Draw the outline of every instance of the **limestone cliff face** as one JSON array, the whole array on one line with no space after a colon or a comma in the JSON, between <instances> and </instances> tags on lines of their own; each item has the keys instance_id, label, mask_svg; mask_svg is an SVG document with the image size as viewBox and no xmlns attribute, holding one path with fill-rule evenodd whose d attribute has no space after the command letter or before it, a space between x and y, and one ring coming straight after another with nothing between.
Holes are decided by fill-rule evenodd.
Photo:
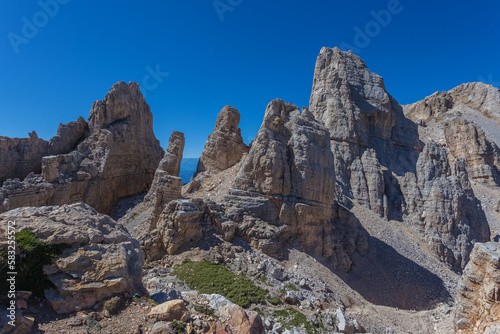
<instances>
[{"instance_id":1,"label":"limestone cliff face","mask_svg":"<svg viewBox=\"0 0 500 334\"><path fill-rule=\"evenodd\" d=\"M0 184L6 180L18 178L23 180L29 173L41 173L41 161L44 156L50 155L67 153L75 149L76 145L84 139L88 134L88 129L87 122L81 117L76 121L70 122L66 124L60 124L56 135L48 141L38 138L36 132L29 133L30 138L11 138L0 136Z\"/></svg>"},{"instance_id":2,"label":"limestone cliff face","mask_svg":"<svg viewBox=\"0 0 500 334\"><path fill-rule=\"evenodd\" d=\"M500 323L500 244L489 242L487 243L477 243L472 251L470 261L466 268L460 281L454 307L455 332L460 334L485 333L498 333L492 329Z\"/></svg>"},{"instance_id":3,"label":"limestone cliff face","mask_svg":"<svg viewBox=\"0 0 500 334\"><path fill-rule=\"evenodd\" d=\"M500 128L500 89L478 82L463 84L447 92L437 92L421 101L404 107L406 115L413 120L421 122L426 127L421 129L423 133L432 133L437 134L437 140L450 149L451 156L465 159L467 170L471 179L489 185L500 185L500 142L499 138Z\"/></svg>"},{"instance_id":4,"label":"limestone cliff face","mask_svg":"<svg viewBox=\"0 0 500 334\"><path fill-rule=\"evenodd\" d=\"M230 215L240 216L244 223L251 225L249 216L276 226L274 238L282 243L287 239L296 240L307 250L331 260L333 267L348 271L352 263L351 256L356 251L365 252L365 236L355 222L351 221L341 228L335 221L339 214L335 205L335 178L334 157L330 149L329 131L306 109L302 114L297 106L275 99L267 107L262 125L247 156L243 162L233 185L232 196L226 198L226 206L230 207ZM248 227L247 234L251 236L260 228L258 224ZM272 253L273 246L256 245L264 248L269 247ZM269 232L268 239L273 234ZM267 238L260 238L261 242ZM273 240L268 240L271 245Z\"/></svg>"},{"instance_id":5,"label":"limestone cliff face","mask_svg":"<svg viewBox=\"0 0 500 334\"><path fill-rule=\"evenodd\" d=\"M16 187L15 189L2 187L0 197L3 201L0 205L0 212L23 206L32 205L31 201L24 201L27 195L33 197L43 189L54 189L53 194L44 200L44 205L58 205L82 201L92 206L100 212L108 212L113 204L120 198L135 195L146 191L152 182L156 168L163 155L163 151L154 135L152 127L152 114L140 91L138 84L132 82L128 85L124 82L119 82L113 86L104 99L93 104L89 117L89 135L70 153L42 157L41 167L43 180L35 184L25 184L22 188ZM60 128L59 137L70 138L78 137L64 134L72 131ZM66 144L58 146L64 148L70 147Z\"/></svg>"},{"instance_id":6,"label":"limestone cliff face","mask_svg":"<svg viewBox=\"0 0 500 334\"><path fill-rule=\"evenodd\" d=\"M450 165L445 148L434 142L428 142L419 157L416 177L411 174L407 174L406 179L402 182L404 195L407 205L406 209L409 222L415 231L429 244L431 248L444 262L449 264L456 269L464 268L469 260L469 255L475 243L489 240L490 231L479 201L475 197L468 179L464 159L457 159Z\"/></svg>"},{"instance_id":7,"label":"limestone cliff face","mask_svg":"<svg viewBox=\"0 0 500 334\"><path fill-rule=\"evenodd\" d=\"M384 193L390 193L391 189L385 189L383 171L389 169L399 175L415 171L415 164L422 144L418 139L417 126L404 117L402 109L386 90L383 80L380 76L370 71L361 59L350 52L343 52L339 49L322 48L317 60L310 102L310 109L317 119L325 124L330 132L331 147L335 157L335 165L336 177L346 195L358 199L360 203L382 215L389 212L388 203L395 201Z\"/></svg>"},{"instance_id":8,"label":"limestone cliff face","mask_svg":"<svg viewBox=\"0 0 500 334\"><path fill-rule=\"evenodd\" d=\"M472 179L488 183L494 185L500 185L500 149L495 143L487 137L481 127L472 122L459 118L454 117L445 122L444 127L445 140L450 151L453 156L465 159L466 167L470 177Z\"/></svg>"},{"instance_id":9,"label":"limestone cliff face","mask_svg":"<svg viewBox=\"0 0 500 334\"><path fill-rule=\"evenodd\" d=\"M469 184L468 174L464 167L469 166L468 160L453 161L460 155L454 155L454 149L459 152L461 144L455 142L448 160L448 151L432 141L424 146L419 137L418 126L405 117L402 107L387 92L382 78L371 72L360 58L350 52L343 52L337 48L323 48L317 59L309 110L329 129L331 147L334 157L336 179L344 194L381 216L406 222L427 242L438 256L459 272L466 264L474 242L489 240L489 231L485 216ZM432 106L424 105L414 109L421 113L435 114L454 106L454 95L462 94L458 91L433 98ZM477 104L491 99L479 94L469 100ZM485 151L488 144L482 142ZM491 175L494 169L490 167Z\"/></svg>"},{"instance_id":10,"label":"limestone cliff face","mask_svg":"<svg viewBox=\"0 0 500 334\"><path fill-rule=\"evenodd\" d=\"M240 121L240 115L238 110L230 106L225 106L220 112L217 118L215 127L213 133L210 134L198 163L197 169L195 175L205 171L223 171L239 162L244 154L248 152L248 148L241 136L241 130L238 126Z\"/></svg>"}]
</instances>

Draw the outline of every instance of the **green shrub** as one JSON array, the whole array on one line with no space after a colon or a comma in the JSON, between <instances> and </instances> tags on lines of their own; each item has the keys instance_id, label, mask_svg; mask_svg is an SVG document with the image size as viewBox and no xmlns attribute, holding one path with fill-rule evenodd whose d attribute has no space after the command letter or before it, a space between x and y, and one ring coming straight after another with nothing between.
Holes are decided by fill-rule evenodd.
<instances>
[{"instance_id":1,"label":"green shrub","mask_svg":"<svg viewBox=\"0 0 500 334\"><path fill-rule=\"evenodd\" d=\"M279 305L281 302L281 300L279 296L272 296L274 297L269 297L268 296L267 301L270 303L274 305Z\"/></svg>"},{"instance_id":2,"label":"green shrub","mask_svg":"<svg viewBox=\"0 0 500 334\"><path fill-rule=\"evenodd\" d=\"M318 327L309 322L304 314L294 309L290 308L286 308L286 309L274 311L272 315L276 318L281 318L285 328L288 329L293 326L299 328L303 325L306 329L308 333L314 333L318 332Z\"/></svg>"},{"instance_id":3,"label":"green shrub","mask_svg":"<svg viewBox=\"0 0 500 334\"><path fill-rule=\"evenodd\" d=\"M219 294L224 296L231 301L239 306L246 307L250 304L260 303L265 301L268 294L268 291L257 286L247 277L243 275L237 275L231 272L225 265L216 263L209 261L194 262L186 261L180 265L175 266L173 272L178 278L186 283L191 289L195 289L206 294Z\"/></svg>"},{"instance_id":4,"label":"green shrub","mask_svg":"<svg viewBox=\"0 0 500 334\"><path fill-rule=\"evenodd\" d=\"M290 283L287 285L287 288L293 291L298 291L298 289L294 284Z\"/></svg>"},{"instance_id":5,"label":"green shrub","mask_svg":"<svg viewBox=\"0 0 500 334\"><path fill-rule=\"evenodd\" d=\"M173 320L171 324L173 330L175 334L183 334L185 330L185 323L181 321L179 321Z\"/></svg>"},{"instance_id":6,"label":"green shrub","mask_svg":"<svg viewBox=\"0 0 500 334\"><path fill-rule=\"evenodd\" d=\"M43 271L43 266L51 264L61 255L66 245L50 245L38 239L33 231L26 229L19 232L15 233L17 243L19 247L21 256L16 256L15 271L17 272L16 281L16 290L23 290L32 291L34 296L43 296L44 290L53 286L53 285ZM7 270L2 270L0 277L0 290L3 295L9 288L6 283L7 274ZM3 261L7 260L2 253Z\"/></svg>"}]
</instances>

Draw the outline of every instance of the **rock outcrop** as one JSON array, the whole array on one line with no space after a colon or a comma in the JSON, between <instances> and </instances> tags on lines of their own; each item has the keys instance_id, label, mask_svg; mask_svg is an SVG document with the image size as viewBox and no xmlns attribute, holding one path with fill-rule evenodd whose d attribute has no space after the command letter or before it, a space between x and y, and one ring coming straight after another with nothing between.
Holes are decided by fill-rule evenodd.
<instances>
[{"instance_id":1,"label":"rock outcrop","mask_svg":"<svg viewBox=\"0 0 500 334\"><path fill-rule=\"evenodd\" d=\"M484 181L493 185L500 185L500 148L492 140L488 139L483 130L478 126L472 122L459 118L453 118L446 121L444 125L444 133L447 146L454 157L465 158L466 167L470 178L479 181Z\"/></svg>"},{"instance_id":2,"label":"rock outcrop","mask_svg":"<svg viewBox=\"0 0 500 334\"><path fill-rule=\"evenodd\" d=\"M413 228L430 246L430 247L442 260L453 268L459 271L468 263L470 254L475 242L483 242L489 240L490 232L486 218L479 202L475 197L468 179L464 159L456 159L453 164L449 164L446 149L434 142L428 142L419 157L416 176L408 173L402 183L403 191L406 200L407 220Z\"/></svg>"},{"instance_id":3,"label":"rock outcrop","mask_svg":"<svg viewBox=\"0 0 500 334\"><path fill-rule=\"evenodd\" d=\"M301 115L298 107L280 100L273 100L267 107L262 125L247 156L243 162L233 185L231 195L226 198L228 216L234 220L244 222L250 242L271 252L281 248L279 243L286 243L287 237L296 240L307 250L329 259L333 267L343 270L348 270L352 264L351 255L357 251L361 253L365 251L365 235L356 223L351 221L341 228L334 220L339 217L335 203L335 176L334 157L330 149L329 133L325 126L315 120L313 116L306 108ZM261 232L262 224L257 223L256 219L270 224L272 232Z\"/></svg>"},{"instance_id":4,"label":"rock outcrop","mask_svg":"<svg viewBox=\"0 0 500 334\"><path fill-rule=\"evenodd\" d=\"M0 184L6 180L18 178L23 180L29 173L41 173L41 161L44 156L67 153L75 149L76 145L83 140L88 133L88 129L87 122L81 117L76 121L70 122L66 124L60 124L56 135L48 141L39 138L34 131L29 134L31 138L16 138L0 137Z\"/></svg>"},{"instance_id":5,"label":"rock outcrop","mask_svg":"<svg viewBox=\"0 0 500 334\"><path fill-rule=\"evenodd\" d=\"M344 194L383 217L406 222L427 242L438 256L456 270L460 271L465 265L474 242L489 240L487 223L484 214L470 187L464 161L455 162L453 153L449 162L447 152L437 144L429 143L425 147L419 138L418 126L405 117L402 107L387 92L382 78L370 71L362 60L351 52L343 52L339 49L322 48L316 64L310 104L310 109L317 119L325 124L330 133L331 147L334 154L336 180ZM421 106L429 114L435 114L453 106L453 98L450 93L436 99L432 106ZM422 118L422 110L417 118ZM469 205L465 210L462 205Z\"/></svg>"},{"instance_id":6,"label":"rock outcrop","mask_svg":"<svg viewBox=\"0 0 500 334\"><path fill-rule=\"evenodd\" d=\"M217 118L215 127L213 133L210 134L200 157L195 175L205 171L223 171L239 162L244 154L248 152L248 147L243 141L241 134L241 130L238 126L240 121L240 114L238 110L230 106L225 106L220 112Z\"/></svg>"},{"instance_id":7,"label":"rock outcrop","mask_svg":"<svg viewBox=\"0 0 500 334\"><path fill-rule=\"evenodd\" d=\"M39 239L53 245L63 245L67 247L59 258L51 265L44 267L44 271L48 276L49 280L54 284L54 288L45 291L45 297L58 313L68 313L91 307L98 302L116 294L128 293L132 295L141 288L143 258L138 241L131 238L130 234L119 224L107 216L99 214L87 204L77 203L77 204L36 208L32 207L19 208L0 215L0 232L6 234L7 221L16 221L17 232L26 229L32 230Z\"/></svg>"},{"instance_id":8,"label":"rock outcrop","mask_svg":"<svg viewBox=\"0 0 500 334\"><path fill-rule=\"evenodd\" d=\"M148 190L153 179L156 168L163 155L163 151L154 135L152 125L152 114L140 91L138 84L133 82L128 85L124 81L114 85L103 100L94 102L89 117L89 135L70 153L42 157L41 170L42 182L30 183L31 178L25 181L21 191L17 188L13 191L4 185L0 191L0 197L3 201L0 205L0 213L20 206L29 206L42 200L24 201L27 195L32 196L47 188L54 188L53 195L43 200L45 205L58 205L77 202L85 202L100 212L107 213L118 199L139 194ZM78 137L65 134L73 127L81 128L74 124L72 127L61 127L57 137L69 139ZM63 141L59 141L59 147L64 148L70 147Z\"/></svg>"},{"instance_id":9,"label":"rock outcrop","mask_svg":"<svg viewBox=\"0 0 500 334\"><path fill-rule=\"evenodd\" d=\"M147 219L141 222L135 233L148 260L156 260L168 254L174 254L177 250L185 248L192 243L202 240L212 230L223 221L222 214L222 207L213 203L208 203L201 199L181 199L171 201L164 206L157 220Z\"/></svg>"},{"instance_id":10,"label":"rock outcrop","mask_svg":"<svg viewBox=\"0 0 500 334\"><path fill-rule=\"evenodd\" d=\"M465 269L459 285L455 303L454 315L455 325L455 332L460 334L485 333L498 333L493 329L500 321L500 244L489 242L487 243L476 243L469 263Z\"/></svg>"},{"instance_id":11,"label":"rock outcrop","mask_svg":"<svg viewBox=\"0 0 500 334\"><path fill-rule=\"evenodd\" d=\"M437 92L421 101L404 107L406 115L413 120L423 122L428 128L422 133L436 136L433 139L450 149L451 156L465 159L469 177L476 181L492 185L500 185L500 135L500 90L495 87L481 83L468 83L459 86L447 92Z\"/></svg>"},{"instance_id":12,"label":"rock outcrop","mask_svg":"<svg viewBox=\"0 0 500 334\"><path fill-rule=\"evenodd\" d=\"M500 123L500 111L498 107L500 104L500 89L480 82L473 82L458 86L447 92L437 92L421 101L405 106L405 113L409 118L414 120L419 119L423 119L427 121L432 118L441 117L455 106L462 104L479 111L487 117Z\"/></svg>"},{"instance_id":13,"label":"rock outcrop","mask_svg":"<svg viewBox=\"0 0 500 334\"><path fill-rule=\"evenodd\" d=\"M150 206L153 208L151 220L149 222L152 229L154 229L159 216L166 204L173 200L182 198L181 192L182 188L182 180L179 176L180 166L182 160L185 141L183 133L175 131L173 131L169 141L169 145L166 152L157 169L150 189L145 197L145 205Z\"/></svg>"}]
</instances>

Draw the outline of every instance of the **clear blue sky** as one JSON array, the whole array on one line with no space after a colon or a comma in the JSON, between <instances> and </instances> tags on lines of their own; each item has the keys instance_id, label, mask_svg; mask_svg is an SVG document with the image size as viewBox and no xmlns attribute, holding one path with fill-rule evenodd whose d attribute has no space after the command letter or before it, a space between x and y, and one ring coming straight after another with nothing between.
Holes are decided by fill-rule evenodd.
<instances>
[{"instance_id":1,"label":"clear blue sky","mask_svg":"<svg viewBox=\"0 0 500 334\"><path fill-rule=\"evenodd\" d=\"M248 142L256 135L268 102L277 97L304 107L308 105L316 57L322 46L350 45L355 47L370 69L384 77L388 91L402 104L414 102L438 90L447 90L465 82L480 80L500 86L500 20L500 4L499 0L471 1L399 0L379 1L367 0L345 1L323 0L295 1L218 0L219 14L212 0L76 1L61 0L57 11L53 4L54 0L34 1L3 1L0 17L0 135L25 138L29 131L36 130L40 137L48 139L54 135L59 123L74 120L80 115L86 118L94 100L102 99L116 81L137 81L142 86L146 78L149 85L146 99L154 113L154 131L164 147L172 130L184 131L187 141L184 157L198 157L214 125L217 114L224 105L229 104L239 109L242 116L241 126L244 141ZM147 74L158 67L162 74L157 82ZM377 12L392 9L389 15L382 15L377 23L371 11ZM355 38L361 30L370 40Z\"/></svg>"}]
</instances>

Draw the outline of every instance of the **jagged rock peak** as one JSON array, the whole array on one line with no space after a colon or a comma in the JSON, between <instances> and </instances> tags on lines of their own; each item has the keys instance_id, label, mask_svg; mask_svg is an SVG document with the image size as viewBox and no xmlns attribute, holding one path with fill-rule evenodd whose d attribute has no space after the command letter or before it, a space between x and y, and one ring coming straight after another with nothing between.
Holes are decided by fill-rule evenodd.
<instances>
[{"instance_id":1,"label":"jagged rock peak","mask_svg":"<svg viewBox=\"0 0 500 334\"><path fill-rule=\"evenodd\" d=\"M178 177L180 172L180 168L184 150L185 142L184 134L177 131L173 131L169 140L169 145L165 154L162 160L160 161L159 168L164 171L169 175Z\"/></svg>"},{"instance_id":2,"label":"jagged rock peak","mask_svg":"<svg viewBox=\"0 0 500 334\"><path fill-rule=\"evenodd\" d=\"M212 134L210 134L198 163L196 174L206 171L222 171L233 166L240 161L243 155L248 152L248 147L243 141L241 134L241 130L238 126L240 121L240 114L237 109L227 105L219 112L214 130Z\"/></svg>"},{"instance_id":3,"label":"jagged rock peak","mask_svg":"<svg viewBox=\"0 0 500 334\"><path fill-rule=\"evenodd\" d=\"M113 85L103 100L94 101L89 116L89 127L92 133L102 128L105 128L114 123L126 120L129 118L136 124L140 124L139 128L149 127L152 128L152 114L149 106L146 102L141 92L138 84L134 82L129 82L128 86L125 82L121 81Z\"/></svg>"},{"instance_id":4,"label":"jagged rock peak","mask_svg":"<svg viewBox=\"0 0 500 334\"><path fill-rule=\"evenodd\" d=\"M321 50L316 62L312 92L310 99L310 111L329 128L333 139L355 142L367 147L370 126L374 131L370 134L384 139L390 139L391 131L395 123L395 114L392 107L392 97L387 93L382 77L370 71L362 59L351 52L344 52L337 48L328 48L324 47Z\"/></svg>"}]
</instances>

